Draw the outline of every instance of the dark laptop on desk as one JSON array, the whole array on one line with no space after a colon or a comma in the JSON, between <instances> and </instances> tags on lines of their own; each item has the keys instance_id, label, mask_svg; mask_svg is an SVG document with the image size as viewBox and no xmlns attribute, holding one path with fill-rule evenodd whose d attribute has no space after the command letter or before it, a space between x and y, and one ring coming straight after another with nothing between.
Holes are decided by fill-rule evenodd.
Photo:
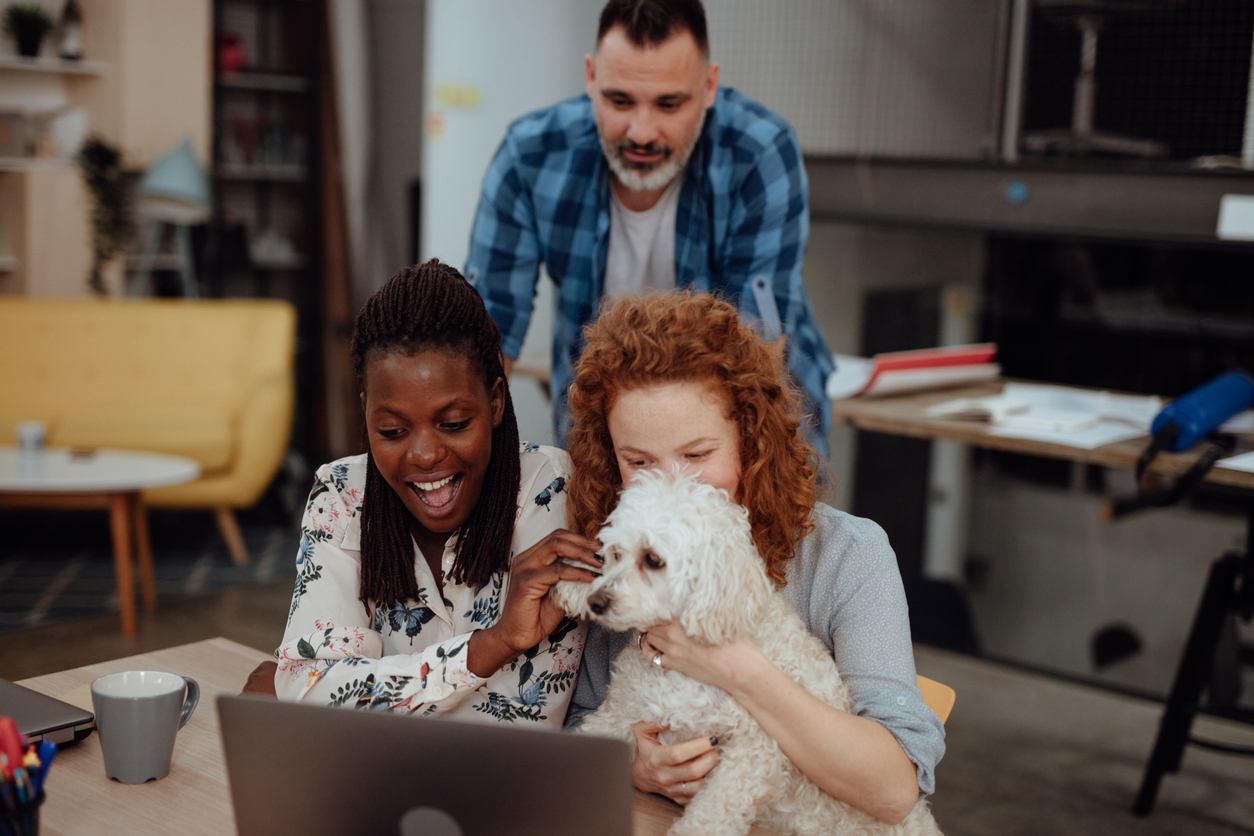
<instances>
[{"instance_id":1,"label":"dark laptop on desk","mask_svg":"<svg viewBox=\"0 0 1254 836\"><path fill-rule=\"evenodd\" d=\"M33 741L47 740L59 744L70 743L88 736L95 726L93 713L0 678L0 716L12 717L21 733Z\"/></svg>"},{"instance_id":2,"label":"dark laptop on desk","mask_svg":"<svg viewBox=\"0 0 1254 836\"><path fill-rule=\"evenodd\" d=\"M540 836L631 836L630 749L621 741L523 727L292 704L265 698L224 696L217 701L239 836L375 834L410 836Z\"/></svg>"}]
</instances>

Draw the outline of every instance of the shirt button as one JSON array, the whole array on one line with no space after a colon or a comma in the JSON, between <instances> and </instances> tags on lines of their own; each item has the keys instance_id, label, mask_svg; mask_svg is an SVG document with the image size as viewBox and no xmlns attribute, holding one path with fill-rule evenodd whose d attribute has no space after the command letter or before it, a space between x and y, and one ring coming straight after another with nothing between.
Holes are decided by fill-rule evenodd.
<instances>
[{"instance_id":1,"label":"shirt button","mask_svg":"<svg viewBox=\"0 0 1254 836\"><path fill-rule=\"evenodd\" d=\"M897 704L900 706L904 706L908 700L903 696L899 696L897 699Z\"/></svg>"}]
</instances>

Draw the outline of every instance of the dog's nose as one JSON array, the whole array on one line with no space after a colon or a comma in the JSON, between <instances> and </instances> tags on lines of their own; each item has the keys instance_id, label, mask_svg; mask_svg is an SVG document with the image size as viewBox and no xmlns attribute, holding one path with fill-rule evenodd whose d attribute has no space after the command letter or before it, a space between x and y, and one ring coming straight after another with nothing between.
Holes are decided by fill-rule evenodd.
<instances>
[{"instance_id":1,"label":"dog's nose","mask_svg":"<svg viewBox=\"0 0 1254 836\"><path fill-rule=\"evenodd\" d=\"M587 600L589 607L593 613L599 615L604 613L610 607L611 597L602 590L598 590L590 595Z\"/></svg>"}]
</instances>

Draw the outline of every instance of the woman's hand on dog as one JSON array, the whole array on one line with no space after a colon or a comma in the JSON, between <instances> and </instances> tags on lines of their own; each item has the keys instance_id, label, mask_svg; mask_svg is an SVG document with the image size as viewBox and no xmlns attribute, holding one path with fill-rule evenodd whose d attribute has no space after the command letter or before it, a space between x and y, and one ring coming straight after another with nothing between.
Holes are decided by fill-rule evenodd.
<instances>
[{"instance_id":1,"label":"woman's hand on dog","mask_svg":"<svg viewBox=\"0 0 1254 836\"><path fill-rule=\"evenodd\" d=\"M686 806L703 785L703 779L718 762L717 738L699 738L672 745L660 744L658 737L665 727L643 722L633 725L637 753L632 768L633 785L643 791L664 795L682 806Z\"/></svg>"},{"instance_id":2,"label":"woman's hand on dog","mask_svg":"<svg viewBox=\"0 0 1254 836\"><path fill-rule=\"evenodd\" d=\"M658 664L666 669L676 671L705 684L732 692L738 676L746 669L746 656L760 651L746 638L718 646L705 645L688 637L679 622L672 621L650 627L640 642L640 648L647 662L651 662L660 653Z\"/></svg>"},{"instance_id":3,"label":"woman's hand on dog","mask_svg":"<svg viewBox=\"0 0 1254 836\"><path fill-rule=\"evenodd\" d=\"M553 632L566 614L547 597L548 589L561 580L590 583L598 577L604 561L596 554L601 545L596 541L563 529L558 529L514 558L511 565L509 587L499 620L492 627L478 631L471 637L467 662L469 670L478 676L488 676ZM563 560L578 561L590 568L570 565Z\"/></svg>"}]
</instances>

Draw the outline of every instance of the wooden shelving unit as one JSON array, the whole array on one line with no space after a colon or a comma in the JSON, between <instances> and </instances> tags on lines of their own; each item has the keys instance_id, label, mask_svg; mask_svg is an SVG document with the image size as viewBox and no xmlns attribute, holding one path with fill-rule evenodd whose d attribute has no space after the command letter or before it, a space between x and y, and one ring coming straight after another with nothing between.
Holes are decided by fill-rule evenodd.
<instances>
[{"instance_id":1,"label":"wooden shelving unit","mask_svg":"<svg viewBox=\"0 0 1254 836\"><path fill-rule=\"evenodd\" d=\"M305 165L297 163L275 164L226 163L215 164L214 174L219 180L265 182L304 182L308 177L308 171Z\"/></svg>"},{"instance_id":2,"label":"wooden shelving unit","mask_svg":"<svg viewBox=\"0 0 1254 836\"><path fill-rule=\"evenodd\" d=\"M298 310L297 395L292 444L310 458L321 455L320 400L322 387L322 284L318 136L320 46L325 38L325 18L316 4L294 0L213 0L213 22L216 47L213 87L213 152L211 174L215 212L202 245L203 283L209 297L275 297L290 301Z\"/></svg>"},{"instance_id":3,"label":"wooden shelving unit","mask_svg":"<svg viewBox=\"0 0 1254 836\"><path fill-rule=\"evenodd\" d=\"M219 87L229 89L264 90L274 92L304 93L310 89L310 79L299 75L276 73L252 72L220 73L215 82Z\"/></svg>"}]
</instances>

